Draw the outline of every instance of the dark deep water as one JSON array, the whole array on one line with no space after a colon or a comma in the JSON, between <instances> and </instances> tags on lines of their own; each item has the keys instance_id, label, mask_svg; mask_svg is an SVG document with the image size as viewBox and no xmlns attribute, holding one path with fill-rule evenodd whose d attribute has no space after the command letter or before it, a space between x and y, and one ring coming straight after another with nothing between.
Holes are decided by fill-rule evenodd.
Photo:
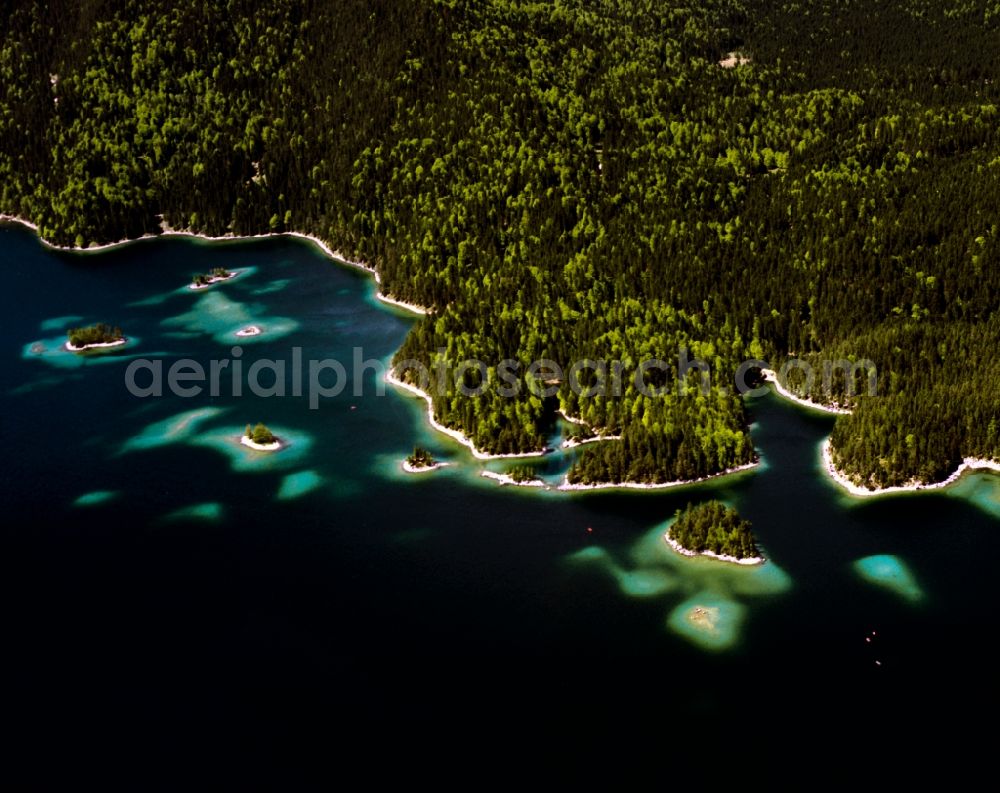
<instances>
[{"instance_id":1,"label":"dark deep water","mask_svg":"<svg viewBox=\"0 0 1000 793\"><path fill-rule=\"evenodd\" d=\"M389 359L412 321L375 304L369 278L325 259L307 243L285 239L214 245L169 238L87 257L50 253L25 229L4 226L0 231L4 329L2 380L4 642L9 684L5 709L17 733L12 752L39 774L114 767L143 790L190 764L214 768L222 780L267 773L278 756L303 775L320 758L373 746L459 746L497 735L524 743L520 751L545 753L553 741L596 747L605 738L653 747L680 730L703 725L754 730L765 710L794 730L839 714L863 713L867 729L961 722L973 709L994 712L999 699L993 655L1000 478L977 473L947 492L859 501L842 495L819 470L818 447L833 422L768 396L752 403L754 440L766 464L752 473L674 491L567 495L496 487L461 447L426 426L423 403L392 390L380 398L369 373L363 397L346 392L309 411L306 398L135 398L126 391L123 372L132 357L208 360L230 356L233 331L253 321L266 335L241 342L244 362L289 356L293 345L310 357L351 361L355 345L369 358ZM770 562L758 571L672 557L655 538L678 506L717 495L751 519ZM702 649L667 626L668 616L683 602L708 598L743 611L744 620L729 650ZM121 353L84 359L55 350L68 326L103 320L118 324L136 341ZM919 591L914 597L864 581L851 565L863 557L885 554L908 568ZM271 457L254 456L230 439L259 419L293 440L292 448ZM417 441L456 465L419 478L399 473L398 463ZM193 274L221 265L252 270L201 295L182 289Z\"/></svg>"}]
</instances>

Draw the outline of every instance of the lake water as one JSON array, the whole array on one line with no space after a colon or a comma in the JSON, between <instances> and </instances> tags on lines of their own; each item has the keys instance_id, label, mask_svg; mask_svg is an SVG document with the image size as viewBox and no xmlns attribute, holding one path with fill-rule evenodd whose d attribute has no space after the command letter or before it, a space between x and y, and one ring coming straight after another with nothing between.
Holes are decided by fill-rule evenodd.
<instances>
[{"instance_id":1,"label":"lake water","mask_svg":"<svg viewBox=\"0 0 1000 793\"><path fill-rule=\"evenodd\" d=\"M752 401L753 437L764 464L745 474L669 491L566 493L497 487L465 449L428 426L424 402L391 389L377 396L374 372L312 411L306 399L220 396L136 398L124 386L130 360L227 359L239 343L245 367L260 358L333 358L350 363L356 346L369 358L388 361L414 320L375 301L370 277L326 259L307 242L285 238L212 245L173 237L86 256L48 252L23 228L0 227L4 329L2 399L4 542L8 659L14 661L21 744L90 748L112 734L120 751L141 759L165 751L267 753L278 743L306 756L346 724L356 742L425 733L430 716L456 731L518 718L528 734L613 734L653 718L663 731L704 721L751 725L762 707L806 714L867 711L875 701L883 718L913 706L961 709L955 685L975 680L977 700L995 707L998 683L986 645L995 626L994 561L1000 551L1000 477L974 473L947 491L861 500L846 496L822 474L818 450L833 420L768 396ZM768 562L758 569L677 557L661 541L665 523L683 504L720 497L752 521ZM60 350L67 327L99 321L120 325L132 341L115 354L81 357ZM263 420L292 445L276 455L255 454L235 442L244 425ZM416 442L453 464L432 474L406 475L398 466ZM219 266L242 270L240 277L197 294L185 288L193 274ZM713 632L693 628L688 611L701 606L717 621ZM265 329L260 338L238 340L231 334L250 323ZM568 460L553 457L544 468L555 483Z\"/></svg>"}]
</instances>

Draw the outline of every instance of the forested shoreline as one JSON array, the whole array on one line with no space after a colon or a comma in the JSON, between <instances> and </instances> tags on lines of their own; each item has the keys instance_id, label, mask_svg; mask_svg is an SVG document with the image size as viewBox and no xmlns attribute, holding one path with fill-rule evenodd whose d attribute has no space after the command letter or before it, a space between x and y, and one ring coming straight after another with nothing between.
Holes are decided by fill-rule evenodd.
<instances>
[{"instance_id":1,"label":"forested shoreline","mask_svg":"<svg viewBox=\"0 0 1000 793\"><path fill-rule=\"evenodd\" d=\"M378 268L385 294L434 309L412 331L396 357L433 363L440 349L449 361L618 360L630 370L647 358L674 360L681 347L712 365L712 389L648 397L627 382L620 397L578 396L564 380L554 397L444 394L433 398L437 418L492 454L539 450L558 409L619 440L582 446L569 480L658 482L707 476L753 460L746 410L727 377L745 359L871 359L880 371L878 396L832 395L854 411L837 419L832 438L836 463L856 482L878 486L942 479L965 456L1000 459L998 348L1000 157L1000 3L974 0L943 10L920 0L717 0L688 4L633 0L570 0L546 4L500 0L345 0L337 2L124 2L5 3L5 34L0 50L0 210L35 222L43 239L75 247L158 232L163 223L212 235L302 231ZM719 64L732 51L749 60L730 69Z\"/></svg>"}]
</instances>

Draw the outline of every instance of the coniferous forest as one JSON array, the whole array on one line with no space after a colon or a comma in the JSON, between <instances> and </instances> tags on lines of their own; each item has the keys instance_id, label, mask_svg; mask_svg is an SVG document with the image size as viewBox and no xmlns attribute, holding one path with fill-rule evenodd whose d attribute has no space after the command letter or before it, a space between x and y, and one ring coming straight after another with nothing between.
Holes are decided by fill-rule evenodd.
<instances>
[{"instance_id":1,"label":"coniferous forest","mask_svg":"<svg viewBox=\"0 0 1000 793\"><path fill-rule=\"evenodd\" d=\"M30 220L54 244L78 247L175 228L213 234L303 231L379 268L385 293L433 309L413 329L398 356L432 365L442 348L447 361L621 361L627 373L648 358L676 363L679 349L711 365L711 389L681 388L694 374L648 373L652 396L626 376L620 395L574 392L566 377L509 398L490 388L477 397L435 387L435 414L491 453L537 450L558 409L619 440L586 445L569 477L573 481L659 481L708 475L754 459L743 403L733 390L732 374L743 359L872 360L879 371L877 396L820 395L856 408L838 419L832 435L835 461L856 481L879 486L940 479L967 456L1000 458L1000 316L1000 133L1000 1L930 3L925 0L708 0L689 2L645 0L342 0L336 3L294 1L129 0L124 3L6 0L0 55L0 211Z\"/></svg>"},{"instance_id":2,"label":"coniferous forest","mask_svg":"<svg viewBox=\"0 0 1000 793\"><path fill-rule=\"evenodd\" d=\"M736 510L715 499L696 505L688 504L684 510L677 510L667 536L686 550L696 553L709 552L741 559L757 557L758 551L749 520L742 519Z\"/></svg>"}]
</instances>

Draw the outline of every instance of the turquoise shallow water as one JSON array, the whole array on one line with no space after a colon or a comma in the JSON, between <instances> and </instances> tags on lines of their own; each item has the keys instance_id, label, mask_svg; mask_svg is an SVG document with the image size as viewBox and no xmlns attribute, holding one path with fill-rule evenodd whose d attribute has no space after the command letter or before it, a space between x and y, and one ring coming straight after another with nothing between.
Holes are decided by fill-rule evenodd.
<instances>
[{"instance_id":1,"label":"turquoise shallow water","mask_svg":"<svg viewBox=\"0 0 1000 793\"><path fill-rule=\"evenodd\" d=\"M764 464L746 474L669 491L567 493L496 486L468 452L427 425L424 402L389 389L380 397L371 366L355 384L350 367L357 346L367 361L388 361L414 319L376 303L370 278L329 261L304 242L287 239L212 245L178 239L145 242L101 255L75 256L47 252L22 228L0 227L6 345L2 379L7 579L20 605L13 626L30 699L73 705L82 714L97 706L153 730L219 730L253 746L278 723L320 723L332 709L363 725L405 722L424 707L467 721L531 706L533 728L548 731L649 716L664 708L689 718L737 717L724 685L660 688L655 680L748 680L771 701L794 707L805 697L834 708L873 693L908 701L911 682L953 672L981 679L984 699L997 697L985 658L977 651L997 557L1000 478L977 473L948 491L861 501L845 495L823 476L817 450L832 421L769 396L753 401L754 437ZM246 371L255 360L331 359L347 362L345 390L311 410L306 396L244 396L134 397L125 388L126 367L139 357L157 361L232 359L237 345ZM713 497L738 507L753 523L769 563L756 569L678 557L661 541L667 522L678 506ZM118 323L131 339L125 350L79 357L58 349L66 326L95 321ZM264 421L289 445L276 454L256 452L237 442L244 425ZM406 475L399 464L416 443L452 464L429 475ZM200 294L184 288L192 274L217 266L243 269L241 277ZM538 463L546 482L557 485L570 459L553 455ZM238 340L233 333L249 323L265 329L260 337ZM943 634L966 637L962 654L938 639ZM85 728L70 718L65 735Z\"/></svg>"}]
</instances>

